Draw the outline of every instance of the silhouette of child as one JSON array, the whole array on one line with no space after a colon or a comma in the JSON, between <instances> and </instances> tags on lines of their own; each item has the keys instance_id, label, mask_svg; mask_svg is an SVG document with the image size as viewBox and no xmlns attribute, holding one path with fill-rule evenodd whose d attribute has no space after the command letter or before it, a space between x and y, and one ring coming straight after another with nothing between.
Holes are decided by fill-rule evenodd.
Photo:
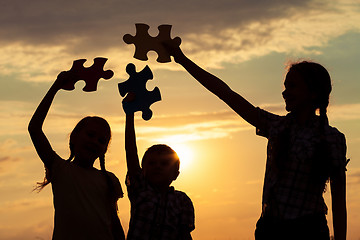
<instances>
[{"instance_id":1,"label":"silhouette of child","mask_svg":"<svg viewBox=\"0 0 360 240\"><path fill-rule=\"evenodd\" d=\"M175 240L192 239L191 232L195 228L194 223L194 209L191 199L183 192L175 190L169 185L179 176L179 167L180 161L175 151L168 146L162 144L154 145L147 149L144 155L140 167L137 151L135 130L134 127L134 114L126 114L125 143L127 165L128 169L126 183L128 192L128 196L131 204L131 215L128 234L127 235L127 240L139 239L146 240L150 239L159 240Z\"/></svg>"},{"instance_id":2,"label":"silhouette of child","mask_svg":"<svg viewBox=\"0 0 360 240\"><path fill-rule=\"evenodd\" d=\"M345 173L346 169L346 144L344 135L335 128L329 126L326 114L331 90L331 79L326 69L319 64L305 61L294 63L289 67L284 83L285 89L282 94L286 105L286 109L289 113L285 116L279 116L256 107L230 88L226 83L201 68L184 55L180 48L172 45L171 40L163 43L168 52L174 57L175 61L181 65L204 87L217 96L246 121L256 127L256 133L268 139L266 170L263 188L262 213L255 232L256 239L329 239L329 231L326 220L327 209L323 197L327 181L330 179L333 215L333 224L335 240L346 239L347 218L346 207ZM319 109L319 116L315 113Z\"/></svg>"},{"instance_id":3,"label":"silhouette of child","mask_svg":"<svg viewBox=\"0 0 360 240\"><path fill-rule=\"evenodd\" d=\"M36 110L29 124L28 129L35 148L46 169L46 176L43 182L36 188L40 190L50 182L52 186L54 207L55 211L54 222L53 239L72 239L115 240L125 239L124 232L117 214L117 201L123 194L119 181L115 175L105 170L105 155L111 136L110 126L105 119L98 117L85 117L76 125L70 136L69 144L70 150L70 156L68 160L62 159L52 148L42 129L45 118L56 94L73 76L68 72L63 72L58 75L56 80L43 99ZM98 157L100 160L101 171L93 167L94 162Z\"/></svg>"}]
</instances>

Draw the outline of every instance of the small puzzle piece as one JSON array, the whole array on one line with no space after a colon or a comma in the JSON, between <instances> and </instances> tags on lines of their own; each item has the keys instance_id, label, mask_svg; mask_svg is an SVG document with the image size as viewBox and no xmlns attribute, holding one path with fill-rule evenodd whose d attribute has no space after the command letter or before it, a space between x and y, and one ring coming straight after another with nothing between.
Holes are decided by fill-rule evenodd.
<instances>
[{"instance_id":1,"label":"small puzzle piece","mask_svg":"<svg viewBox=\"0 0 360 240\"><path fill-rule=\"evenodd\" d=\"M125 113L133 113L137 111L142 111L142 118L145 120L149 120L152 116L152 112L150 109L150 105L157 101L160 101L161 99L160 91L158 87L156 87L151 91L146 90L146 84L148 80L153 79L153 75L150 68L147 66L142 70L140 72L136 72L135 64L129 63L126 68L126 72L130 75L129 79L124 82L118 84L118 88L121 96L125 96L128 92L134 93L135 97L134 101L124 102L123 100L123 106Z\"/></svg>"},{"instance_id":2,"label":"small puzzle piece","mask_svg":"<svg viewBox=\"0 0 360 240\"><path fill-rule=\"evenodd\" d=\"M136 34L137 35L133 36L129 34L125 34L123 37L124 42L128 44L135 44L135 49L134 58L145 61L148 60L147 55L148 51L154 50L153 51L157 52L158 56L157 61L161 63L171 62L170 56L162 44L163 41L170 40L174 41L175 45L179 46L181 44L181 40L178 36L171 40L170 32L171 32L172 25L162 25L158 26L159 34L155 37L150 36L148 32L149 26L146 24L138 23L135 24L136 28Z\"/></svg>"},{"instance_id":3,"label":"small puzzle piece","mask_svg":"<svg viewBox=\"0 0 360 240\"><path fill-rule=\"evenodd\" d=\"M73 90L75 87L75 83L80 80L84 80L86 84L83 90L87 92L96 91L98 82L100 78L109 79L114 75L113 71L109 70L104 71L103 68L107 60L108 59L99 57L94 59L94 64L89 67L84 67L83 64L88 60L84 59L79 59L74 61L72 66L69 72L72 72L74 74L75 78L70 81L63 86L63 89L68 90Z\"/></svg>"}]
</instances>

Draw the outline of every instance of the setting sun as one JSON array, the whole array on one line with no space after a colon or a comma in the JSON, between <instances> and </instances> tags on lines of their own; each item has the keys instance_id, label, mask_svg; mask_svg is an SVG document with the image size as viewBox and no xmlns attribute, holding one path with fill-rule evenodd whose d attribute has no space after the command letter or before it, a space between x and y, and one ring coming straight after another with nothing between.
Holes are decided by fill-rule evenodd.
<instances>
[{"instance_id":1,"label":"setting sun","mask_svg":"<svg viewBox=\"0 0 360 240\"><path fill-rule=\"evenodd\" d=\"M261 110L287 118L282 92L289 65L303 60L318 63L328 70L332 84L329 107L326 112L326 140L331 141L330 155L337 154L321 170L347 169L346 174L341 174L342 186L339 195L328 185L322 201L319 190L314 198L322 205L308 203L307 215L314 207L323 224L328 226L331 236L346 229L346 240L360 240L360 98L359 64L360 48L360 0L261 1L261 5L256 1L203 1L141 1L140 5L125 1L93 1L87 4L75 4L69 1L36 0L30 6L26 0L0 1L0 30L1 34L0 55L0 114L2 123L0 129L0 240L52 239L57 217L69 213L77 223L95 227L97 239L106 239L99 234L112 237L114 229L107 229L114 219L108 208L99 204L120 195L120 186L124 196L117 201L117 214L126 236L137 220L131 217L143 216L144 228L157 224L163 229L172 229L169 235L176 233L175 226L163 227L162 222L178 222L177 217L168 221L167 207L173 212L170 194L174 193L147 183L145 178L130 179L132 164L128 165L125 146L126 116L119 84L138 86L140 91L134 99L134 123L136 148L140 165L147 149L153 145L166 144L178 154L180 161L179 173L170 184L171 189L184 193L191 199L195 213L195 224L189 222L193 210L185 209L187 214L181 214L183 223L196 228L189 234L195 240L254 240L256 226L263 209L263 202L273 200L269 183L268 140L284 130L291 129L302 136L291 136L291 143L301 144L293 148L302 150L301 159L314 152L319 128L313 132L313 121L301 121L301 126L291 125L297 122L292 120L274 131L267 120L254 121L264 115L272 121L278 118ZM105 154L103 145L88 142L83 135L75 139L79 147L69 149L69 137L77 122L87 116L97 116L106 120L111 128L111 141ZM303 207L297 204L301 200L307 203L308 189L292 189L293 183L278 191L276 197L285 198L284 191L294 212L284 213L284 217L295 218ZM59 200L79 198L86 216L60 207L69 203L57 200L55 215L54 194L53 189L59 189L65 195ZM53 161L53 154L59 164L51 164L51 172L63 173L39 193L33 190L44 178L44 162ZM82 158L86 149L97 152L99 145L102 150L93 166L98 170L76 165ZM73 165L65 165L54 153L64 159L79 149L81 153ZM135 195L142 195L141 203L151 200L148 206L131 206ZM59 180L76 182L65 182L74 188L70 197ZM163 35L171 52L160 50ZM143 195L136 189L138 185L150 190ZM73 74L78 66L87 78ZM181 38L180 50L170 41ZM29 124L35 112L42 113L32 123L29 130ZM262 114L245 113L254 107ZM126 35L132 36L130 45L123 40ZM66 91L65 81L76 89ZM64 71L69 73L69 79L61 79ZM279 176L271 170L270 181ZM135 209L144 209L145 213L133 214ZM73 169L81 175L67 176ZM182 203L183 197L174 197L176 203ZM325 222L323 211L325 204L328 209ZM145 114L152 112L151 119L144 120ZM295 98L304 95L295 90ZM253 125L264 128L262 134ZM103 195L110 186L111 195ZM141 41L134 41L141 35L145 35ZM38 150L47 148L39 157ZM344 167L344 158L351 161ZM270 155L277 155L277 151L269 151ZM286 173L289 178L298 176ZM38 138L36 147L32 140ZM146 51L153 44L155 49ZM160 208L151 208L153 203ZM73 232L68 229L64 234Z\"/></svg>"},{"instance_id":2,"label":"setting sun","mask_svg":"<svg viewBox=\"0 0 360 240\"><path fill-rule=\"evenodd\" d=\"M175 150L178 155L180 159L180 169L183 170L184 170L190 166L193 160L193 150L187 145L183 143L169 143L169 146Z\"/></svg>"}]
</instances>

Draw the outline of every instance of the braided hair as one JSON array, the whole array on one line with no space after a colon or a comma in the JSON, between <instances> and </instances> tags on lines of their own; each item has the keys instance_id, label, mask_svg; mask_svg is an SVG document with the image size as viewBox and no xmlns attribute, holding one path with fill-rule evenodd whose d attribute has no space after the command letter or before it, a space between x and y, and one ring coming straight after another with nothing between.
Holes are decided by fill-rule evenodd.
<instances>
[{"instance_id":1,"label":"braided hair","mask_svg":"<svg viewBox=\"0 0 360 240\"><path fill-rule=\"evenodd\" d=\"M95 121L105 127L109 134L109 142L111 138L111 130L109 125L107 121L104 119L100 117L96 116L87 116L79 121L74 128L70 135L69 142L70 155L68 159L65 161L70 162L74 159L75 155L74 150L74 139L77 134L87 125L89 121ZM109 186L111 190L113 190L114 189L113 182L111 178L107 172L105 166L105 157L106 156L103 155L99 156L101 172L102 171L106 177ZM42 182L37 182L37 186L33 189L39 192L46 186L51 182L51 178L49 170L45 166L45 176Z\"/></svg>"},{"instance_id":2,"label":"braided hair","mask_svg":"<svg viewBox=\"0 0 360 240\"><path fill-rule=\"evenodd\" d=\"M305 61L300 62L291 64L288 71L295 71L300 74L300 75L305 82L309 89L312 94L313 92L315 97L313 103L315 110L319 109L320 125L320 130L323 132L324 127L328 124L327 113L327 108L329 104L329 99L332 88L330 75L326 69L321 65L317 63L313 62Z\"/></svg>"},{"instance_id":3,"label":"braided hair","mask_svg":"<svg viewBox=\"0 0 360 240\"><path fill-rule=\"evenodd\" d=\"M300 62L291 63L288 68L288 72L294 71L301 76L310 91L313 95L313 107L315 111L318 111L319 115L319 143L315 148L315 152L312 161L312 179L319 183L323 183L327 181L330 175L329 152L328 145L325 140L325 129L328 125L327 108L329 104L329 99L332 88L330 75L326 69L321 65L317 63L308 61L302 61ZM276 162L276 166L279 171L283 170L283 162L287 157L289 149L289 129L285 127L285 130L279 135Z\"/></svg>"},{"instance_id":4,"label":"braided hair","mask_svg":"<svg viewBox=\"0 0 360 240\"><path fill-rule=\"evenodd\" d=\"M313 178L321 182L327 181L330 175L329 152L328 145L325 140L325 129L328 125L327 108L329 104L330 93L332 89L331 78L327 70L323 66L319 64L314 62L303 61L298 63L294 63L290 66L289 71L296 71L304 80L310 91L310 92L314 94L313 105L314 109L319 111L319 122L320 120L319 129L319 136L320 140L316 148L313 159Z\"/></svg>"}]
</instances>

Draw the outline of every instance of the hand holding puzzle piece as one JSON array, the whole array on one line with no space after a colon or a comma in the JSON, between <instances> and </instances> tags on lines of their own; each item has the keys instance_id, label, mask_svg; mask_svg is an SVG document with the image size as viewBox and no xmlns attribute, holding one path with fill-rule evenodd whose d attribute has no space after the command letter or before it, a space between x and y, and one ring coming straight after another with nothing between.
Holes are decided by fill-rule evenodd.
<instances>
[{"instance_id":1,"label":"hand holding puzzle piece","mask_svg":"<svg viewBox=\"0 0 360 240\"><path fill-rule=\"evenodd\" d=\"M114 75L113 71L109 70L104 71L103 68L107 60L108 59L99 57L94 59L94 64L89 67L84 67L83 64L88 60L84 59L79 59L74 61L72 66L69 72L71 72L75 77L65 84L63 87L64 90L73 90L75 87L75 83L80 80L84 80L86 84L83 90L87 92L96 91L98 82L100 78L109 79Z\"/></svg>"},{"instance_id":2,"label":"hand holding puzzle piece","mask_svg":"<svg viewBox=\"0 0 360 240\"><path fill-rule=\"evenodd\" d=\"M156 87L151 91L146 90L146 84L148 80L153 79L153 75L149 67L147 66L139 72L136 72L135 64L129 63L126 68L126 72L130 75L129 79L124 82L118 84L120 95L124 97L127 93L131 93L135 96L134 99L130 99L129 101L123 101L123 108L126 113L133 113L137 111L142 111L142 118L145 120L149 120L152 116L152 112L150 109L150 105L157 101L161 100L160 92L158 87Z\"/></svg>"},{"instance_id":3,"label":"hand holding puzzle piece","mask_svg":"<svg viewBox=\"0 0 360 240\"><path fill-rule=\"evenodd\" d=\"M128 44L135 44L135 49L134 58L145 61L148 60L147 53L152 50L156 52L158 55L157 61L160 63L172 62L169 53L165 49L162 44L162 42L170 40L174 42L174 45L178 46L181 44L181 40L178 36L171 40L170 32L171 32L172 25L162 25L158 26L159 34L155 37L150 36L148 32L149 28L149 25L140 23L135 24L136 32L135 37L129 34L125 34L123 37L124 42Z\"/></svg>"}]
</instances>

